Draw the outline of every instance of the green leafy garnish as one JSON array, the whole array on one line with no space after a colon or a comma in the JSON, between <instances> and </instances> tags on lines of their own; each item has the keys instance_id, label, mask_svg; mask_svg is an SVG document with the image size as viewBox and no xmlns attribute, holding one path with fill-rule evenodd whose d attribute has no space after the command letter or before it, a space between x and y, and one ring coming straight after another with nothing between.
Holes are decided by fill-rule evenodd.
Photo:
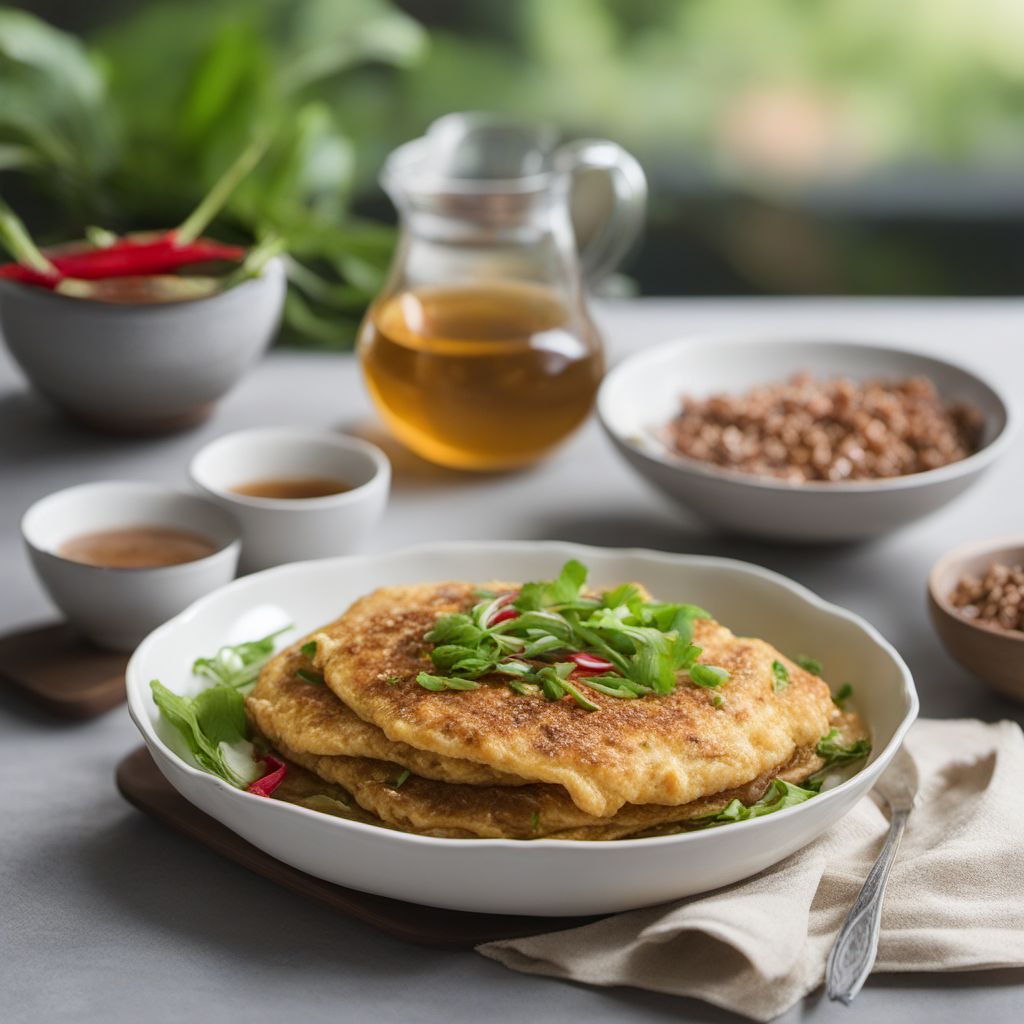
<instances>
[{"instance_id":1,"label":"green leafy garnish","mask_svg":"<svg viewBox=\"0 0 1024 1024\"><path fill-rule=\"evenodd\" d=\"M220 684L209 688L190 698L175 694L155 679L150 684L154 701L164 717L178 731L199 767L238 788L243 788L261 774L259 766L249 757L250 771L246 770L244 751L229 749L248 740L248 727L244 707L244 697L236 687Z\"/></svg>"},{"instance_id":2,"label":"green leafy garnish","mask_svg":"<svg viewBox=\"0 0 1024 1024\"><path fill-rule=\"evenodd\" d=\"M563 566L558 578L549 582L535 582L524 584L513 606L520 611L535 610L561 604L571 604L577 599L588 575L586 567L576 560L571 560Z\"/></svg>"},{"instance_id":3,"label":"green leafy garnish","mask_svg":"<svg viewBox=\"0 0 1024 1024\"><path fill-rule=\"evenodd\" d=\"M717 687L729 679L726 670L696 663L701 651L692 641L694 620L709 617L707 612L692 604L646 601L636 583L622 584L598 598L583 595L588 569L575 559L566 563L555 580L525 583L510 604L510 595L487 593L469 612L441 616L424 636L436 674L423 672L416 678L421 686L434 691L477 688L477 681L502 682L519 695L538 694L553 702L568 697L587 711L600 710L586 690L625 700L671 693L685 672L696 686ZM580 654L596 655L608 663L608 670L597 674L577 669L571 659Z\"/></svg>"},{"instance_id":4,"label":"green leafy garnish","mask_svg":"<svg viewBox=\"0 0 1024 1024\"><path fill-rule=\"evenodd\" d=\"M828 734L819 740L815 751L825 760L825 766L798 786L777 777L762 798L751 805L745 805L736 798L720 812L700 819L695 823L703 827L747 820L800 804L818 794L826 775L835 768L853 763L866 757L871 752L871 744L866 738L845 746L838 741L839 733L838 729L831 729Z\"/></svg>"},{"instance_id":5,"label":"green leafy garnish","mask_svg":"<svg viewBox=\"0 0 1024 1024\"><path fill-rule=\"evenodd\" d=\"M787 687L790 683L790 676L787 667L779 660L772 661L773 688L774 692L779 692Z\"/></svg>"},{"instance_id":6,"label":"green leafy garnish","mask_svg":"<svg viewBox=\"0 0 1024 1024\"><path fill-rule=\"evenodd\" d=\"M535 833L539 828L540 816L539 811L534 811L531 817L531 823L532 829Z\"/></svg>"},{"instance_id":7,"label":"green leafy garnish","mask_svg":"<svg viewBox=\"0 0 1024 1024\"><path fill-rule=\"evenodd\" d=\"M389 675L385 680L386 685L391 686L397 686L401 682L400 678L396 675Z\"/></svg>"},{"instance_id":8,"label":"green leafy garnish","mask_svg":"<svg viewBox=\"0 0 1024 1024\"><path fill-rule=\"evenodd\" d=\"M324 676L320 673L301 668L296 671L297 677L308 683L315 685L325 685L325 681Z\"/></svg>"},{"instance_id":9,"label":"green leafy garnish","mask_svg":"<svg viewBox=\"0 0 1024 1024\"><path fill-rule=\"evenodd\" d=\"M706 688L717 688L729 679L729 673L724 669L713 666L701 664L696 664L690 668L689 673L690 678L696 685Z\"/></svg>"},{"instance_id":10,"label":"green leafy garnish","mask_svg":"<svg viewBox=\"0 0 1024 1024\"><path fill-rule=\"evenodd\" d=\"M394 790L400 788L411 775L411 771L408 769L404 769L397 777L393 785Z\"/></svg>"},{"instance_id":11,"label":"green leafy garnish","mask_svg":"<svg viewBox=\"0 0 1024 1024\"><path fill-rule=\"evenodd\" d=\"M317 643L315 640L311 640L301 646L300 651L307 659L313 659L317 652Z\"/></svg>"},{"instance_id":12,"label":"green leafy garnish","mask_svg":"<svg viewBox=\"0 0 1024 1024\"><path fill-rule=\"evenodd\" d=\"M432 675L425 672L419 672L416 681L421 687L436 692L444 690L470 690L479 688L480 684L473 680Z\"/></svg>"},{"instance_id":13,"label":"green leafy garnish","mask_svg":"<svg viewBox=\"0 0 1024 1024\"><path fill-rule=\"evenodd\" d=\"M854 690L851 684L847 682L841 685L839 689L832 697L833 701L841 710L845 710L846 703L852 698Z\"/></svg>"},{"instance_id":14,"label":"green leafy garnish","mask_svg":"<svg viewBox=\"0 0 1024 1024\"><path fill-rule=\"evenodd\" d=\"M749 820L800 804L816 795L816 791L798 786L781 779L775 779L764 796L753 804L745 805L736 798L721 811L700 820L704 825L715 825Z\"/></svg>"},{"instance_id":15,"label":"green leafy garnish","mask_svg":"<svg viewBox=\"0 0 1024 1024\"><path fill-rule=\"evenodd\" d=\"M275 639L290 626L258 640L220 648L213 657L197 658L191 667L195 676L214 681L212 685L192 697L175 694L156 679L150 682L153 699L162 715L176 730L199 767L238 788L243 788L262 774L264 769L254 759L254 752L264 753L262 739L256 736L252 743L246 715L244 689L255 682L260 670L273 654ZM309 681L324 682L318 674L299 670L298 674Z\"/></svg>"},{"instance_id":16,"label":"green leafy garnish","mask_svg":"<svg viewBox=\"0 0 1024 1024\"><path fill-rule=\"evenodd\" d=\"M823 667L821 662L815 658L804 655L799 655L794 659L799 666L813 675L820 677L823 675Z\"/></svg>"},{"instance_id":17,"label":"green leafy garnish","mask_svg":"<svg viewBox=\"0 0 1024 1024\"><path fill-rule=\"evenodd\" d=\"M838 741L839 729L832 728L829 733L818 742L816 749L817 754L825 760L827 770L861 760L870 754L872 746L869 740L861 739L845 746Z\"/></svg>"},{"instance_id":18,"label":"green leafy garnish","mask_svg":"<svg viewBox=\"0 0 1024 1024\"><path fill-rule=\"evenodd\" d=\"M276 638L293 627L287 626L258 640L231 646L222 646L213 657L197 658L193 664L192 671L194 675L209 679L218 684L239 688L254 684L261 669L272 656L274 652Z\"/></svg>"}]
</instances>

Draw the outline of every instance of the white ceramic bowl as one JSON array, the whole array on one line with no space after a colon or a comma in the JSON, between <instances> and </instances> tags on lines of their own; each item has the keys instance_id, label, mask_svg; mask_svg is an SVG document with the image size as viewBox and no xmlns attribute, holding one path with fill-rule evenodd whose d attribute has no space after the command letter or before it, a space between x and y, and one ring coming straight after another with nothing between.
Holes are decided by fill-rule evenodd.
<instances>
[{"instance_id":1,"label":"white ceramic bowl","mask_svg":"<svg viewBox=\"0 0 1024 1024\"><path fill-rule=\"evenodd\" d=\"M234 515L241 525L243 541L241 564L245 572L301 560L356 552L385 511L392 471L386 455L374 445L357 438L323 430L287 427L269 427L240 431L222 437L201 449L190 463L189 473L194 486ZM317 498L285 499L247 497L231 489L254 481L283 477L322 477L338 479L350 485L350 490Z\"/></svg>"},{"instance_id":2,"label":"white ceramic bowl","mask_svg":"<svg viewBox=\"0 0 1024 1024\"><path fill-rule=\"evenodd\" d=\"M1006 449L1011 437L1011 410L996 388L968 370L949 362L896 348L862 343L751 338L735 339L705 337L668 342L627 358L606 377L598 396L598 412L603 427L626 460L654 485L708 522L725 529L768 538L800 542L850 541L885 534L935 511L967 489ZM702 397L721 392L741 393L757 385L777 381L808 370L821 377L844 375L857 379L922 375L931 379L945 400L964 400L983 412L986 424L980 450L962 461L922 473L886 480L794 484L724 469L674 454L657 433L679 411L682 394Z\"/></svg>"},{"instance_id":3,"label":"white ceramic bowl","mask_svg":"<svg viewBox=\"0 0 1024 1024\"><path fill-rule=\"evenodd\" d=\"M184 428L201 421L265 350L276 333L284 303L287 279L281 261L271 261L261 276L214 296L188 301L150 305L122 305L73 298L16 282L0 281L0 330L13 356L37 391L68 413L93 426L121 432L153 433Z\"/></svg>"},{"instance_id":4,"label":"white ceramic bowl","mask_svg":"<svg viewBox=\"0 0 1024 1024\"><path fill-rule=\"evenodd\" d=\"M479 542L422 546L388 554L336 559L285 566L239 580L204 598L146 639L134 654L127 671L129 711L163 774L188 800L266 852L312 875L344 886L412 902L460 910L531 915L578 915L619 911L683 897L747 878L795 851L829 828L868 791L893 757L919 708L910 672L891 646L867 623L779 575L736 561L633 550L608 550L561 543ZM469 840L422 837L341 819L242 792L192 766L151 700L148 682L157 677L176 692L195 692L199 684L188 676L192 658L292 623L294 638L335 617L355 598L379 586L417 581L550 578L566 559L575 557L587 564L597 585L637 580L661 597L699 602L740 633L765 636L786 652L811 654L823 660L830 679L854 681L857 706L871 730L874 747L869 763L851 779L799 806L746 822L689 834L615 842Z\"/></svg>"},{"instance_id":5,"label":"white ceramic bowl","mask_svg":"<svg viewBox=\"0 0 1024 1024\"><path fill-rule=\"evenodd\" d=\"M199 497L153 483L108 481L75 486L50 495L33 504L22 518L21 529L32 565L54 602L76 628L99 645L119 650L131 650L145 635L202 596L230 581L235 574L240 548L238 527L228 514ZM58 554L60 547L73 537L92 532L142 525L170 527L198 533L218 547L212 555L186 563L152 568L109 568L75 562Z\"/></svg>"}]
</instances>

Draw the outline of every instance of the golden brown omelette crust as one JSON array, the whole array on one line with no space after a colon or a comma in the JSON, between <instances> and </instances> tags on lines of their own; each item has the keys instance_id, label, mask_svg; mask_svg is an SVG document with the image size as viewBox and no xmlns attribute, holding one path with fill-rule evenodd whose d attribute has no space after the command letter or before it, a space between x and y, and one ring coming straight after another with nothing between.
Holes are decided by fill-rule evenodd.
<instances>
[{"instance_id":1,"label":"golden brown omelette crust","mask_svg":"<svg viewBox=\"0 0 1024 1024\"><path fill-rule=\"evenodd\" d=\"M393 827L420 834L490 838L567 838L609 840L624 837L659 826L677 824L720 811L735 798L748 805L763 796L773 778L782 777L794 782L803 781L823 764L810 747L800 750L790 762L741 786L676 807L626 805L608 819L595 818L580 811L561 787L541 783L518 787L481 787L442 783L404 774L398 765L366 758L326 757L295 752L273 735L267 737L284 757L329 783L344 789L361 808Z\"/></svg>"},{"instance_id":2,"label":"golden brown omelette crust","mask_svg":"<svg viewBox=\"0 0 1024 1024\"><path fill-rule=\"evenodd\" d=\"M301 669L312 670L312 665L300 649L311 637L306 637L279 653L262 669L257 684L246 699L247 714L258 730L267 736L272 732L293 750L309 754L366 757L394 762L426 778L469 785L526 785L526 780L472 761L460 761L389 740L379 728L361 719L325 686L305 681L296 673Z\"/></svg>"},{"instance_id":3,"label":"golden brown omelette crust","mask_svg":"<svg viewBox=\"0 0 1024 1024\"><path fill-rule=\"evenodd\" d=\"M514 693L505 685L485 685L476 690L433 693L415 683L417 672L430 668L429 645L422 638L441 614L467 610L478 600L474 584L451 582L382 588L355 602L328 632L317 635L317 664L333 691L362 718L379 726L389 739L448 757L474 761L521 777L564 786L579 809L597 818L610 817L625 803L677 806L743 785L787 762L800 747L812 745L826 732L835 710L827 685L760 640L734 637L724 626L706 619L696 622L694 641L704 649L700 661L726 668L731 676L721 691L724 707L714 707L714 693L682 681L672 694L627 701L589 691L600 711L587 713L569 699L553 702ZM791 683L777 694L773 689L771 663L778 658L788 667Z\"/></svg>"}]
</instances>

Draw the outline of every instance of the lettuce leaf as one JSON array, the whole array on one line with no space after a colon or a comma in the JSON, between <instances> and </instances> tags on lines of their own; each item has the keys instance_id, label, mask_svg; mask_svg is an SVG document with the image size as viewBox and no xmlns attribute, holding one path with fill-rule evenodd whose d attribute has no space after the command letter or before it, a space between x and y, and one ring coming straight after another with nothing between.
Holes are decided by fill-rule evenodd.
<instances>
[{"instance_id":1,"label":"lettuce leaf","mask_svg":"<svg viewBox=\"0 0 1024 1024\"><path fill-rule=\"evenodd\" d=\"M816 791L798 786L781 779L775 779L763 797L749 806L736 799L721 811L699 820L706 825L715 825L749 820L801 804L816 795Z\"/></svg>"}]
</instances>

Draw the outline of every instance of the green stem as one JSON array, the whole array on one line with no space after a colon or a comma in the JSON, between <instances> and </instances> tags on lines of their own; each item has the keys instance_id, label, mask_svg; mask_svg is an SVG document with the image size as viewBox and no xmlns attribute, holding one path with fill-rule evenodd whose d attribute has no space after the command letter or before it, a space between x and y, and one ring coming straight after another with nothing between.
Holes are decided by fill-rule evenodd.
<instances>
[{"instance_id":1,"label":"green stem","mask_svg":"<svg viewBox=\"0 0 1024 1024\"><path fill-rule=\"evenodd\" d=\"M222 290L227 290L250 279L260 276L267 264L284 250L285 240L277 235L268 235L249 251L244 261L230 274L223 281Z\"/></svg>"},{"instance_id":2,"label":"green stem","mask_svg":"<svg viewBox=\"0 0 1024 1024\"><path fill-rule=\"evenodd\" d=\"M4 200L0 197L0 241L19 264L43 274L58 275L58 271L39 249L29 234L25 225Z\"/></svg>"},{"instance_id":3,"label":"green stem","mask_svg":"<svg viewBox=\"0 0 1024 1024\"><path fill-rule=\"evenodd\" d=\"M173 234L179 245L186 245L196 240L220 211L241 182L254 168L263 156L269 142L264 138L255 139L246 146L232 164L228 167L205 197Z\"/></svg>"}]
</instances>

